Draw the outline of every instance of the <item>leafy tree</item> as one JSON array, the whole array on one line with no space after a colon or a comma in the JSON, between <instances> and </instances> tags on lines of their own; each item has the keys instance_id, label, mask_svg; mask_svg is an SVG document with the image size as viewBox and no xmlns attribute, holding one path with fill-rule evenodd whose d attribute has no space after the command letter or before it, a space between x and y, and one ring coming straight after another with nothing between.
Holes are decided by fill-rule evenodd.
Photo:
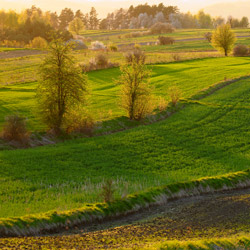
<instances>
[{"instance_id":1,"label":"leafy tree","mask_svg":"<svg viewBox=\"0 0 250 250\"><path fill-rule=\"evenodd\" d=\"M209 14L205 14L204 11L200 10L202 11L199 11L196 17L200 26L200 28L211 28L212 26L212 19L210 15Z\"/></svg>"},{"instance_id":2,"label":"leafy tree","mask_svg":"<svg viewBox=\"0 0 250 250\"><path fill-rule=\"evenodd\" d=\"M88 27L92 30L97 29L99 23L99 19L97 17L97 13L95 8L93 7L92 7L90 12L89 15L89 26L91 27Z\"/></svg>"},{"instance_id":3,"label":"leafy tree","mask_svg":"<svg viewBox=\"0 0 250 250\"><path fill-rule=\"evenodd\" d=\"M54 29L58 29L59 27L59 18L56 12L50 12L48 11L45 13L47 21Z\"/></svg>"},{"instance_id":4,"label":"leafy tree","mask_svg":"<svg viewBox=\"0 0 250 250\"><path fill-rule=\"evenodd\" d=\"M217 49L224 52L225 56L229 56L227 55L231 52L236 41L235 33L232 30L229 24L225 24L218 27L214 32L212 38L212 45Z\"/></svg>"},{"instance_id":5,"label":"leafy tree","mask_svg":"<svg viewBox=\"0 0 250 250\"><path fill-rule=\"evenodd\" d=\"M89 15L87 12L83 17L83 22L86 29L89 29Z\"/></svg>"},{"instance_id":6,"label":"leafy tree","mask_svg":"<svg viewBox=\"0 0 250 250\"><path fill-rule=\"evenodd\" d=\"M249 19L246 17L242 17L241 22L240 20L241 27L246 28L249 26Z\"/></svg>"},{"instance_id":7,"label":"leafy tree","mask_svg":"<svg viewBox=\"0 0 250 250\"><path fill-rule=\"evenodd\" d=\"M150 71L146 67L143 61L137 60L136 57L133 57L132 61L120 68L122 73L118 81L122 86L121 95L122 107L125 109L130 120L139 120L143 118L152 111L151 98L152 98L151 91L149 84Z\"/></svg>"},{"instance_id":8,"label":"leafy tree","mask_svg":"<svg viewBox=\"0 0 250 250\"><path fill-rule=\"evenodd\" d=\"M80 31L82 31L84 29L84 25L82 21L79 17L77 17L72 21L70 22L69 27L69 31L78 35L79 35Z\"/></svg>"},{"instance_id":9,"label":"leafy tree","mask_svg":"<svg viewBox=\"0 0 250 250\"><path fill-rule=\"evenodd\" d=\"M60 28L63 30L65 30L68 26L70 22L74 19L74 14L72 10L68 8L66 8L62 10L60 16L59 15L60 24Z\"/></svg>"},{"instance_id":10,"label":"leafy tree","mask_svg":"<svg viewBox=\"0 0 250 250\"><path fill-rule=\"evenodd\" d=\"M63 127L65 123L67 115L78 105L84 102L85 98L87 80L86 75L83 75L80 69L76 66L76 62L72 55L73 44L70 43L66 44L61 40L53 40L49 47L49 52L42 64L40 68L41 81L38 86L37 95L40 113L44 121L54 133L59 134L63 131Z\"/></svg>"},{"instance_id":11,"label":"leafy tree","mask_svg":"<svg viewBox=\"0 0 250 250\"><path fill-rule=\"evenodd\" d=\"M80 11L82 10L77 10L75 14L75 18L80 18L83 22L84 18L84 14Z\"/></svg>"},{"instance_id":12,"label":"leafy tree","mask_svg":"<svg viewBox=\"0 0 250 250\"><path fill-rule=\"evenodd\" d=\"M220 17L216 17L212 19L214 29L215 28L216 28L221 25L225 24L225 19L219 16Z\"/></svg>"}]
</instances>

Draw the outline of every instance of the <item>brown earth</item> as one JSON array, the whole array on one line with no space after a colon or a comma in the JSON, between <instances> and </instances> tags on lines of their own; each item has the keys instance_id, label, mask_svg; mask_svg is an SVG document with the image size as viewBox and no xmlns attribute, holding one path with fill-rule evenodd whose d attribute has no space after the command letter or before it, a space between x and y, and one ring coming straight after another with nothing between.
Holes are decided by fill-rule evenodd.
<instances>
[{"instance_id":1,"label":"brown earth","mask_svg":"<svg viewBox=\"0 0 250 250\"><path fill-rule=\"evenodd\" d=\"M190 198L174 201L164 206L151 208L140 213L119 220L83 228L76 228L72 230L66 230L57 235L40 237L12 238L0 239L0 249L106 249L123 248L136 249L154 242L163 242L167 240L176 240L197 239L219 237L228 237L250 232L250 189L238 191L219 193L216 194Z\"/></svg>"},{"instance_id":2,"label":"brown earth","mask_svg":"<svg viewBox=\"0 0 250 250\"><path fill-rule=\"evenodd\" d=\"M14 51L0 52L0 59L4 59L15 58L27 56L36 55L44 54L45 52L38 50L12 50Z\"/></svg>"}]
</instances>

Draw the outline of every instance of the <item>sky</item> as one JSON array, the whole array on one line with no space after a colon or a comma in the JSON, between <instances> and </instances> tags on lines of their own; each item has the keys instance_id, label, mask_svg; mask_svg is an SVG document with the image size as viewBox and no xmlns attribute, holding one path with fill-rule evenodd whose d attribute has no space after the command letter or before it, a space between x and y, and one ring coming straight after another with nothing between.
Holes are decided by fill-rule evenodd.
<instances>
[{"instance_id":1,"label":"sky","mask_svg":"<svg viewBox=\"0 0 250 250\"><path fill-rule=\"evenodd\" d=\"M235 6L243 3L249 3L250 8L250 0L132 0L79 0L0 0L0 8L7 9L13 9L19 11L32 5L39 7L44 10L48 10L60 12L62 8L69 7L74 10L81 9L84 13L89 11L92 6L96 8L101 18L105 17L107 13L119 8L126 8L133 4L134 5L141 4L139 3L157 4L162 2L166 5L173 5L178 6L181 11L185 12L190 11L194 13L201 9L207 9L212 15L214 10L217 14L223 16L228 15L228 11L234 12ZM244 11L246 6L241 7L243 8L238 8L238 14L241 15L240 11ZM230 6L230 10L227 10L227 6ZM224 3L223 8L219 7Z\"/></svg>"}]
</instances>

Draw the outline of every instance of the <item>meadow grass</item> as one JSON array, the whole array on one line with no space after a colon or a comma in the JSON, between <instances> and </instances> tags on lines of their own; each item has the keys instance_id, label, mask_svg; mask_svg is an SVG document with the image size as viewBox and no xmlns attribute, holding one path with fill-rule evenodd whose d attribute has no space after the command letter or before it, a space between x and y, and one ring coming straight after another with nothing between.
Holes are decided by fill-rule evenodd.
<instances>
[{"instance_id":1,"label":"meadow grass","mask_svg":"<svg viewBox=\"0 0 250 250\"><path fill-rule=\"evenodd\" d=\"M218 250L216 249L225 250L238 250L240 249L245 250L249 249L250 245L250 236L246 234L246 236L226 238L209 239L186 241L169 241L165 243L159 245L162 245L160 246L150 246L150 248L146 248L144 249L149 249L170 250Z\"/></svg>"},{"instance_id":2,"label":"meadow grass","mask_svg":"<svg viewBox=\"0 0 250 250\"><path fill-rule=\"evenodd\" d=\"M162 64L152 65L148 66L152 73L151 84L156 103L159 96L168 100L168 88L176 84L182 92L184 98L190 97L200 90L227 78L227 79L234 78L249 74L250 70L248 65L250 61L249 57L243 58L236 58L231 57L227 58L209 58ZM119 105L120 86L115 83L120 74L119 68L95 71L88 73L91 95L89 99L89 111L94 114L94 118L98 121L116 118L126 115ZM29 121L29 129L37 131L46 129L42 124L37 115L35 96L36 82L31 82L27 83L22 83L6 85L0 88L0 129L6 116L14 113L18 113L27 117Z\"/></svg>"},{"instance_id":3,"label":"meadow grass","mask_svg":"<svg viewBox=\"0 0 250 250\"><path fill-rule=\"evenodd\" d=\"M115 179L116 197L121 196L155 186L182 181L186 181L201 177L229 173L249 168L250 159L249 150L249 128L250 79L244 79L230 85L199 101L186 100L186 108L178 112L167 120L147 126L142 126L132 130L106 136L68 141L57 145L25 150L7 151L0 151L0 163L1 167L0 178L0 186L1 194L0 211L1 217L18 216L32 213L43 212L53 209L60 211L69 209L82 207L83 203L101 201L100 192L101 183L106 179ZM190 83L188 87L196 87Z\"/></svg>"},{"instance_id":4,"label":"meadow grass","mask_svg":"<svg viewBox=\"0 0 250 250\"><path fill-rule=\"evenodd\" d=\"M249 187L250 183L250 170L248 170L226 175L202 178L200 179L187 182L182 182L171 184L156 188L152 188L146 191L127 196L122 199L117 199L111 202L103 203L87 204L78 209L60 212L58 211L50 211L46 213L36 214L20 217L4 218L0 219L0 236L4 237L13 236L23 236L36 235L40 233L56 232L67 227L75 227L79 225L83 226L87 224L104 220L115 218L139 211L153 205L163 205L171 200L186 197L191 197L197 195L212 193L216 191L223 191Z\"/></svg>"}]
</instances>

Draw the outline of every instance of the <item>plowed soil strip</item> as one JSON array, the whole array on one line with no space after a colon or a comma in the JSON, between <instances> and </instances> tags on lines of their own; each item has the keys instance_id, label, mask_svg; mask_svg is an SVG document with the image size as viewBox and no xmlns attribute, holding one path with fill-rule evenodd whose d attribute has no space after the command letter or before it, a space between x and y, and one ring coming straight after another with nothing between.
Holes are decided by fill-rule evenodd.
<instances>
[{"instance_id":1,"label":"plowed soil strip","mask_svg":"<svg viewBox=\"0 0 250 250\"><path fill-rule=\"evenodd\" d=\"M83 249L130 248L142 247L153 242L163 242L167 240L180 240L235 236L244 233L250 233L250 189L238 191L219 193L213 195L209 195L174 201L164 206L152 208L141 213L130 216L122 219L85 228L76 228L73 230L66 230L59 235L39 237L15 238L0 239L0 249Z\"/></svg>"}]
</instances>

